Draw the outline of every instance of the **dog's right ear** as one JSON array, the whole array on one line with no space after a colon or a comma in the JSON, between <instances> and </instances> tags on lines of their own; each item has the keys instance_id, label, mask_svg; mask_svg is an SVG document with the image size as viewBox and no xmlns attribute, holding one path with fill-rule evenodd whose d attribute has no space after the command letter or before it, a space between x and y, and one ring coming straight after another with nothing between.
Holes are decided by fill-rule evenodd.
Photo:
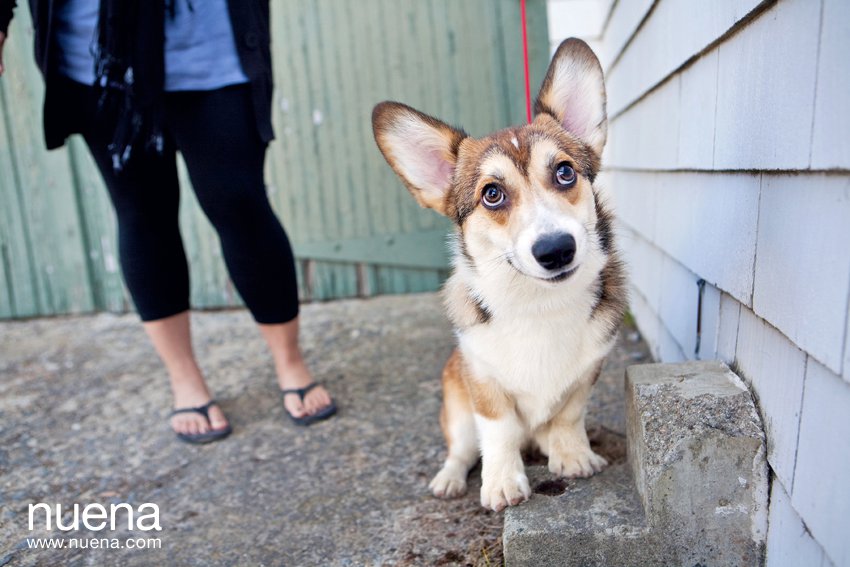
<instances>
[{"instance_id":1,"label":"dog's right ear","mask_svg":"<svg viewBox=\"0 0 850 567\"><path fill-rule=\"evenodd\" d=\"M392 169L400 176L408 189L421 206L431 208L442 214L446 215L446 197L453 183L459 145L466 135L463 131L451 127L404 104L387 101L379 104L373 110L372 121L375 138L379 148Z\"/></svg>"},{"instance_id":2,"label":"dog's right ear","mask_svg":"<svg viewBox=\"0 0 850 567\"><path fill-rule=\"evenodd\" d=\"M563 128L586 143L600 156L607 138L606 94L603 73L600 63L590 47L582 39L570 38L563 41L554 54L535 105L536 113L547 113L560 122Z\"/></svg>"}]
</instances>

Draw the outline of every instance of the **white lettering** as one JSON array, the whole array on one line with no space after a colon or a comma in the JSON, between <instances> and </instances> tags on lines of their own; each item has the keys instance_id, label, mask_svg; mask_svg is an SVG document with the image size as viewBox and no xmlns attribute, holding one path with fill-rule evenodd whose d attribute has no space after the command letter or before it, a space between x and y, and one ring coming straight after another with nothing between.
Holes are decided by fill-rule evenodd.
<instances>
[{"instance_id":1,"label":"white lettering","mask_svg":"<svg viewBox=\"0 0 850 567\"><path fill-rule=\"evenodd\" d=\"M82 517L82 522L86 529L94 531L102 530L106 525L107 511L101 504L92 503L94 504L89 504L84 507ZM93 520L101 520L97 525L93 525L90 521Z\"/></svg>"},{"instance_id":2,"label":"white lettering","mask_svg":"<svg viewBox=\"0 0 850 567\"><path fill-rule=\"evenodd\" d=\"M159 510L158 505L151 503L144 503L139 506L138 511L139 516L136 525L137 529L144 531L148 531L152 529L159 531L162 529L159 523ZM143 526L143 520L147 519L152 517L153 523L148 527ZM144 515L141 513L147 508L151 508L152 512Z\"/></svg>"},{"instance_id":3,"label":"white lettering","mask_svg":"<svg viewBox=\"0 0 850 567\"><path fill-rule=\"evenodd\" d=\"M45 511L45 530L51 530L51 510L48 504L44 503L39 503L35 504L29 504L29 530L33 531L34 527L34 522L35 510L41 508Z\"/></svg>"}]
</instances>

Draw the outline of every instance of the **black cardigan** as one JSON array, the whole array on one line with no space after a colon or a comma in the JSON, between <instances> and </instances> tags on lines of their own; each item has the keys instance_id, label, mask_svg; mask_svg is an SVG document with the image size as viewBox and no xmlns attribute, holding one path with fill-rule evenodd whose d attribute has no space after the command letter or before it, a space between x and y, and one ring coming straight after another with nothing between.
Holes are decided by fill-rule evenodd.
<instances>
[{"instance_id":1,"label":"black cardigan","mask_svg":"<svg viewBox=\"0 0 850 567\"><path fill-rule=\"evenodd\" d=\"M237 52L244 72L250 82L255 119L258 132L265 143L274 138L271 121L271 102L273 86L270 46L270 19L269 0L228 0L228 7L234 34ZM61 108L62 94L55 92L56 73L52 65L51 50L53 46L52 37L52 16L56 3L62 0L29 0L35 34L34 49L36 62L46 80L46 91L44 105L44 131L47 148L51 149L62 146L68 135L72 132ZM17 0L0 0L0 32L6 33Z\"/></svg>"}]
</instances>

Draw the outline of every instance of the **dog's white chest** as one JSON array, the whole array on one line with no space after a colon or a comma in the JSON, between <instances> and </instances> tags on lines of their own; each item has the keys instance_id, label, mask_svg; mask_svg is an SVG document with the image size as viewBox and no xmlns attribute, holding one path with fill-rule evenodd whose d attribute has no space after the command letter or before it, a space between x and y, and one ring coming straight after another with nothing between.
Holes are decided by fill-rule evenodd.
<instances>
[{"instance_id":1,"label":"dog's white chest","mask_svg":"<svg viewBox=\"0 0 850 567\"><path fill-rule=\"evenodd\" d=\"M564 393L591 369L610 350L610 343L602 343L592 321L584 320L580 315L572 320L562 317L541 317L500 322L496 320L465 330L460 336L460 348L475 377L496 381L499 386L514 396L531 425L547 420L555 406L563 400Z\"/></svg>"}]
</instances>

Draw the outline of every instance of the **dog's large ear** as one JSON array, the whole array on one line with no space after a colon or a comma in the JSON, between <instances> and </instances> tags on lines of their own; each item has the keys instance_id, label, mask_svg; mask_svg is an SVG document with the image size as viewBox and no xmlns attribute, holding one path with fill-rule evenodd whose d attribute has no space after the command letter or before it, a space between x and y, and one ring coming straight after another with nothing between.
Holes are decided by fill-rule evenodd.
<instances>
[{"instance_id":1,"label":"dog's large ear","mask_svg":"<svg viewBox=\"0 0 850 567\"><path fill-rule=\"evenodd\" d=\"M399 175L411 193L422 206L432 208L442 214L446 214L446 197L452 185L457 158L458 147L467 134L401 103L387 101L379 104L374 108L372 119L374 134L379 148L392 169Z\"/></svg>"},{"instance_id":2,"label":"dog's large ear","mask_svg":"<svg viewBox=\"0 0 850 567\"><path fill-rule=\"evenodd\" d=\"M606 95L602 68L597 58L591 49L584 41L570 37L561 43L554 56L548 70L536 102L535 109L536 113L547 113L556 118L566 130L587 144L600 156L607 138Z\"/></svg>"}]
</instances>

